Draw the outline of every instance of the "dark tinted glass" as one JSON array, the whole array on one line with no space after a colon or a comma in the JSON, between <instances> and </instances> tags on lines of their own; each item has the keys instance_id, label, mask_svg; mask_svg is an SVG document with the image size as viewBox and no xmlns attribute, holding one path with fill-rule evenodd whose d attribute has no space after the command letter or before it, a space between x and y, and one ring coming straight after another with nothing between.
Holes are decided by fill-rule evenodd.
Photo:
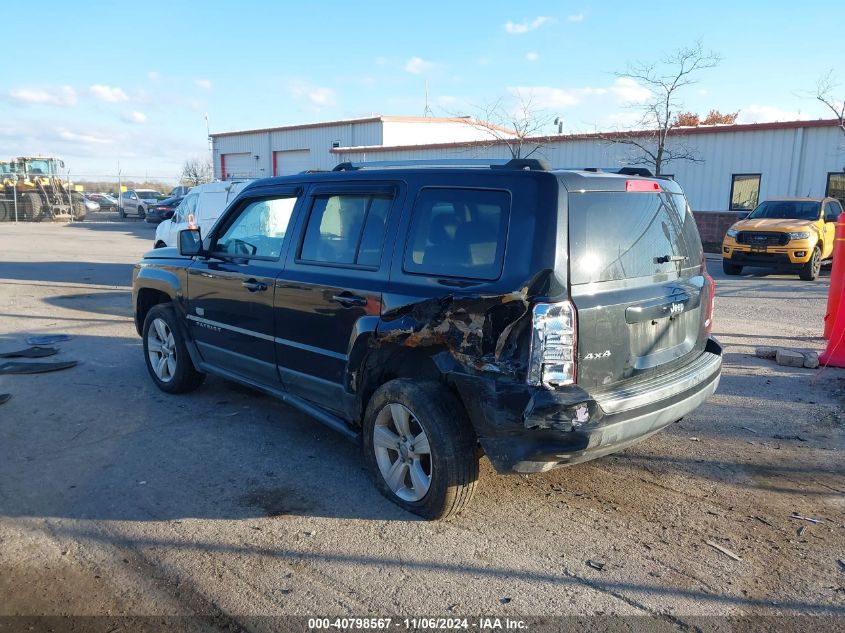
<instances>
[{"instance_id":1,"label":"dark tinted glass","mask_svg":"<svg viewBox=\"0 0 845 633\"><path fill-rule=\"evenodd\" d=\"M350 264L377 266L380 260L387 214L392 201L391 196L364 194L341 194L337 195L315 197L300 254L301 260L325 263Z\"/></svg>"},{"instance_id":2,"label":"dark tinted glass","mask_svg":"<svg viewBox=\"0 0 845 633\"><path fill-rule=\"evenodd\" d=\"M425 188L420 192L415 203L403 268L408 272L484 280L495 280L501 275L511 202L510 194L505 191L447 188Z\"/></svg>"},{"instance_id":3,"label":"dark tinted glass","mask_svg":"<svg viewBox=\"0 0 845 633\"><path fill-rule=\"evenodd\" d=\"M615 192L569 193L569 236L571 281L573 285L676 273L681 266L689 266L696 254L691 252L687 244L688 239L700 245L693 220L684 207L684 216L669 194ZM672 261L672 257L684 257L683 261Z\"/></svg>"}]
</instances>

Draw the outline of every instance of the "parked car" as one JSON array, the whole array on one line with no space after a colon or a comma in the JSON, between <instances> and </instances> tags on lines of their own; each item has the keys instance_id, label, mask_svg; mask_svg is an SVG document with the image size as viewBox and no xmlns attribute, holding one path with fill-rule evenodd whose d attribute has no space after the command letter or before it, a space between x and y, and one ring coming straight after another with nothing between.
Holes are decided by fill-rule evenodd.
<instances>
[{"instance_id":1,"label":"parked car","mask_svg":"<svg viewBox=\"0 0 845 633\"><path fill-rule=\"evenodd\" d=\"M168 197L184 197L189 191L192 187L179 185L173 188L168 195Z\"/></svg>"},{"instance_id":2,"label":"parked car","mask_svg":"<svg viewBox=\"0 0 845 633\"><path fill-rule=\"evenodd\" d=\"M401 507L430 519L453 515L470 500L478 475L480 449L499 472L536 473L589 460L623 449L691 413L714 392L720 379L721 348L711 336L715 284L706 270L700 238L681 188L673 180L585 171L552 171L540 160L516 160L484 168L340 165L333 172L264 179L246 186L210 230L188 229L179 232L179 247L150 250L133 271L133 310L148 372L159 389L172 394L194 390L209 372L274 395L361 445L366 466L380 492Z\"/></svg>"},{"instance_id":3,"label":"parked car","mask_svg":"<svg viewBox=\"0 0 845 633\"><path fill-rule=\"evenodd\" d=\"M158 227L154 239L154 247L176 246L179 231L188 228L189 216L193 218L195 226L200 228L204 231L208 231L221 214L228 204L250 181L228 181L208 183L191 188L190 192L175 211L173 216L169 222L161 222Z\"/></svg>"},{"instance_id":4,"label":"parked car","mask_svg":"<svg viewBox=\"0 0 845 633\"><path fill-rule=\"evenodd\" d=\"M85 196L98 204L101 210L106 211L116 211L118 206L118 201L108 194L100 193L90 193Z\"/></svg>"},{"instance_id":5,"label":"parked car","mask_svg":"<svg viewBox=\"0 0 845 633\"><path fill-rule=\"evenodd\" d=\"M159 223L165 220L170 220L173 216L175 210L185 197L183 196L168 198L148 207L146 212L145 221L151 223Z\"/></svg>"},{"instance_id":6,"label":"parked car","mask_svg":"<svg viewBox=\"0 0 845 633\"><path fill-rule=\"evenodd\" d=\"M772 268L780 271L797 273L802 280L811 281L818 277L823 259L832 258L833 252L836 220L842 212L841 202L834 198L786 198L765 200L750 213L740 215L740 220L727 231L722 245L723 269L727 275L740 275L744 266Z\"/></svg>"},{"instance_id":7,"label":"parked car","mask_svg":"<svg viewBox=\"0 0 845 633\"><path fill-rule=\"evenodd\" d=\"M163 199L163 195L158 191L146 189L134 189L123 192L120 197L119 204L119 213L121 218L125 218L128 215L135 215L142 219L145 217L147 209L151 206L157 204Z\"/></svg>"},{"instance_id":8,"label":"parked car","mask_svg":"<svg viewBox=\"0 0 845 633\"><path fill-rule=\"evenodd\" d=\"M100 204L94 200L90 198L90 196L86 194L75 192L74 197L80 200L85 207L87 213L95 212L100 210L101 208Z\"/></svg>"}]
</instances>

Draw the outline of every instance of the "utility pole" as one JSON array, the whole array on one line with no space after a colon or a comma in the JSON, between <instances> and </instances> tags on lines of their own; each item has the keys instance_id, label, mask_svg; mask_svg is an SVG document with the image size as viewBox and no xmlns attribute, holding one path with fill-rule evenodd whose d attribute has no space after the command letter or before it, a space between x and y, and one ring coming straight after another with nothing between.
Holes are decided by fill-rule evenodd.
<instances>
[{"instance_id":1,"label":"utility pole","mask_svg":"<svg viewBox=\"0 0 845 633\"><path fill-rule=\"evenodd\" d=\"M208 143L209 149L209 159L212 172L211 176L213 181L214 164L213 149L212 137L211 139L208 113L206 111L205 116ZM221 180L225 180L225 175L221 173Z\"/></svg>"}]
</instances>

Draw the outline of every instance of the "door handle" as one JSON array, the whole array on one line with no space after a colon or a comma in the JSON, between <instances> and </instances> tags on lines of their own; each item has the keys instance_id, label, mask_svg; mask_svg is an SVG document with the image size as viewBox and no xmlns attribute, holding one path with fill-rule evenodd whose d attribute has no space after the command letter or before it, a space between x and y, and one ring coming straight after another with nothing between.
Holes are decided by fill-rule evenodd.
<instances>
[{"instance_id":1,"label":"door handle","mask_svg":"<svg viewBox=\"0 0 845 633\"><path fill-rule=\"evenodd\" d=\"M242 286L251 292L262 292L267 290L268 286L262 282L258 282L254 279L250 279L250 280L242 282Z\"/></svg>"},{"instance_id":2,"label":"door handle","mask_svg":"<svg viewBox=\"0 0 845 633\"><path fill-rule=\"evenodd\" d=\"M367 305L367 298L361 296L346 294L332 296L333 300L345 307L351 307L358 306L362 307Z\"/></svg>"}]
</instances>

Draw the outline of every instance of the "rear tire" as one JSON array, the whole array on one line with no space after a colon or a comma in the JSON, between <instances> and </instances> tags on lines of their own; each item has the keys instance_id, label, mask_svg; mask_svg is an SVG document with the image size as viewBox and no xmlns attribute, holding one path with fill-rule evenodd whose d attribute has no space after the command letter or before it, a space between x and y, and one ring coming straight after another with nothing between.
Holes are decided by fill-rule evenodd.
<instances>
[{"instance_id":1,"label":"rear tire","mask_svg":"<svg viewBox=\"0 0 845 633\"><path fill-rule=\"evenodd\" d=\"M72 207L72 216L75 221L83 221L87 212L87 208L84 203L80 194L75 192L71 194Z\"/></svg>"},{"instance_id":2,"label":"rear tire","mask_svg":"<svg viewBox=\"0 0 845 633\"><path fill-rule=\"evenodd\" d=\"M479 466L475 434L460 402L450 390L438 382L407 379L395 379L381 386L372 396L366 410L363 425L363 442L364 458L372 480L382 494L403 509L430 520L444 519L459 513L471 500L478 477Z\"/></svg>"},{"instance_id":3,"label":"rear tire","mask_svg":"<svg viewBox=\"0 0 845 633\"><path fill-rule=\"evenodd\" d=\"M806 263L799 274L800 279L807 281L814 281L818 276L820 272L822 255L821 250L818 246L815 246L810 261Z\"/></svg>"},{"instance_id":4,"label":"rear tire","mask_svg":"<svg viewBox=\"0 0 845 633\"><path fill-rule=\"evenodd\" d=\"M723 267L723 272L727 275L737 275L741 274L743 267L742 265L732 264L727 260L723 259L722 263Z\"/></svg>"},{"instance_id":5,"label":"rear tire","mask_svg":"<svg viewBox=\"0 0 845 633\"><path fill-rule=\"evenodd\" d=\"M159 304L150 309L145 319L142 333L145 364L156 386L163 391L172 394L185 393L197 389L205 379L205 374L196 370L191 359L179 326L174 308L167 304Z\"/></svg>"},{"instance_id":6,"label":"rear tire","mask_svg":"<svg viewBox=\"0 0 845 633\"><path fill-rule=\"evenodd\" d=\"M40 195L34 192L26 192L22 194L23 219L34 222L40 222L43 218L43 201Z\"/></svg>"},{"instance_id":7,"label":"rear tire","mask_svg":"<svg viewBox=\"0 0 845 633\"><path fill-rule=\"evenodd\" d=\"M10 221L15 218L11 216L10 209L8 203L3 199L0 203L0 222Z\"/></svg>"}]
</instances>

